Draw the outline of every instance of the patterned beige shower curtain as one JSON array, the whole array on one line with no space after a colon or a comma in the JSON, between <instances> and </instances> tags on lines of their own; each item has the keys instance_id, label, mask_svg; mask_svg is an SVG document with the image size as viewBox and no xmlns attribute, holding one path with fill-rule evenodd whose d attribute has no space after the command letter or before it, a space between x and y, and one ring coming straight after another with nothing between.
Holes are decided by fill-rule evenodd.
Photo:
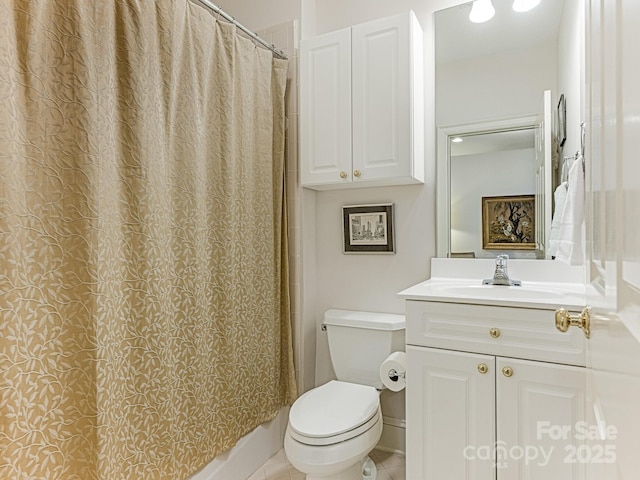
<instances>
[{"instance_id":1,"label":"patterned beige shower curtain","mask_svg":"<svg viewBox=\"0 0 640 480\"><path fill-rule=\"evenodd\" d=\"M259 424L270 419L295 397L289 312L285 212L283 196L285 61L277 60L199 6L183 0L0 0L0 479L89 480L186 478Z\"/></svg>"}]
</instances>

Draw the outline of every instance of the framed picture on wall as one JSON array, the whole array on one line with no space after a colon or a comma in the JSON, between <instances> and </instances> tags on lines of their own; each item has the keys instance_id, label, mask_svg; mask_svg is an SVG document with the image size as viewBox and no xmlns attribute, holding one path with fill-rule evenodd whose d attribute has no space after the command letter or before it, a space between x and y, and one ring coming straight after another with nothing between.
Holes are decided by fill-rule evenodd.
<instances>
[{"instance_id":1,"label":"framed picture on wall","mask_svg":"<svg viewBox=\"0 0 640 480\"><path fill-rule=\"evenodd\" d=\"M519 196L504 196L482 197L482 215L483 249L494 250L535 250L535 195L521 195Z\"/></svg>"},{"instance_id":2,"label":"framed picture on wall","mask_svg":"<svg viewBox=\"0 0 640 480\"><path fill-rule=\"evenodd\" d=\"M567 130L566 127L566 104L565 95L561 94L558 105L557 110L557 138L560 146L564 145L566 141Z\"/></svg>"},{"instance_id":3,"label":"framed picture on wall","mask_svg":"<svg viewBox=\"0 0 640 480\"><path fill-rule=\"evenodd\" d=\"M395 253L395 245L393 215L393 203L386 204L342 206L343 218L343 253Z\"/></svg>"}]
</instances>

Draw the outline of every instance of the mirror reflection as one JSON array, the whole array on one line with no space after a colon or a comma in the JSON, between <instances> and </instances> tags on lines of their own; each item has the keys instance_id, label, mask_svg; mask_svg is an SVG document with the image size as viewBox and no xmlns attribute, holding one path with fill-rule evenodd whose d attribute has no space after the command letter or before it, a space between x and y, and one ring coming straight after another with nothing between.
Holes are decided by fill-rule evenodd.
<instances>
[{"instance_id":1,"label":"mirror reflection","mask_svg":"<svg viewBox=\"0 0 640 480\"><path fill-rule=\"evenodd\" d=\"M451 256L480 257L496 257L496 249L483 249L477 232L482 232L482 216L477 213L484 197L491 197L525 195L534 195L536 188L535 182L537 165L535 146L535 133L533 128L518 129L476 134L457 135L450 138L449 152L450 172L450 228ZM517 253L522 257L535 258L535 252L525 250ZM507 224L506 229L518 227Z\"/></svg>"},{"instance_id":2,"label":"mirror reflection","mask_svg":"<svg viewBox=\"0 0 640 480\"><path fill-rule=\"evenodd\" d=\"M541 0L537 6L526 12L515 12L513 0L491 0L496 13L485 23L473 23L469 18L473 1L436 12L435 17L436 75L436 125L438 129L438 256L448 256L455 253L478 257L495 257L498 251L482 249L481 200L482 196L536 195L536 251L509 249L509 256L523 258L544 258L552 211L552 194L558 159L562 153L553 141L555 108L561 93L574 101L574 108L579 108L580 100L574 74L569 72L576 64L568 58L579 56L579 42L574 41L578 19L568 14L579 0ZM455 136L464 141L458 144L451 142Z\"/></svg>"}]
</instances>

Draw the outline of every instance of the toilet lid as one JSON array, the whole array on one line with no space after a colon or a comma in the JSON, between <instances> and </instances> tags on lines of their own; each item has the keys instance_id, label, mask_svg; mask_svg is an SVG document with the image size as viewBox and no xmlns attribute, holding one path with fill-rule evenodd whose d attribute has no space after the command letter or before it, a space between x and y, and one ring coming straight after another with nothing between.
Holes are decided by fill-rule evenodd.
<instances>
[{"instance_id":1,"label":"toilet lid","mask_svg":"<svg viewBox=\"0 0 640 480\"><path fill-rule=\"evenodd\" d=\"M377 414L379 406L379 396L377 391L374 387L338 381L333 380L304 394L294 402L289 415L289 425L297 433L305 437L318 438L335 436L354 429L369 421Z\"/></svg>"}]
</instances>

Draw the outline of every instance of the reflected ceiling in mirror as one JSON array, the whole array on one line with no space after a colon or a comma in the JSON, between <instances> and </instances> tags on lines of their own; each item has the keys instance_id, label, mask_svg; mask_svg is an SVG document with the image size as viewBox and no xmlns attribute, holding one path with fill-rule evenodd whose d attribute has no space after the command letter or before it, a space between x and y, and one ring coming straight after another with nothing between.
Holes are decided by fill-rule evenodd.
<instances>
[{"instance_id":1,"label":"reflected ceiling in mirror","mask_svg":"<svg viewBox=\"0 0 640 480\"><path fill-rule=\"evenodd\" d=\"M536 45L557 39L563 8L563 0L542 0L538 6L527 12L517 12L512 9L513 0L492 0L496 13L492 20L479 24L472 23L468 18L472 2L435 12L436 62L438 64L464 60L510 51L526 49Z\"/></svg>"},{"instance_id":2,"label":"reflected ceiling in mirror","mask_svg":"<svg viewBox=\"0 0 640 480\"><path fill-rule=\"evenodd\" d=\"M451 157L482 154L513 150L528 149L534 148L535 140L534 130L530 128L520 129L485 133L460 135L451 139L450 152ZM458 138L462 141L455 142L454 138Z\"/></svg>"}]
</instances>

